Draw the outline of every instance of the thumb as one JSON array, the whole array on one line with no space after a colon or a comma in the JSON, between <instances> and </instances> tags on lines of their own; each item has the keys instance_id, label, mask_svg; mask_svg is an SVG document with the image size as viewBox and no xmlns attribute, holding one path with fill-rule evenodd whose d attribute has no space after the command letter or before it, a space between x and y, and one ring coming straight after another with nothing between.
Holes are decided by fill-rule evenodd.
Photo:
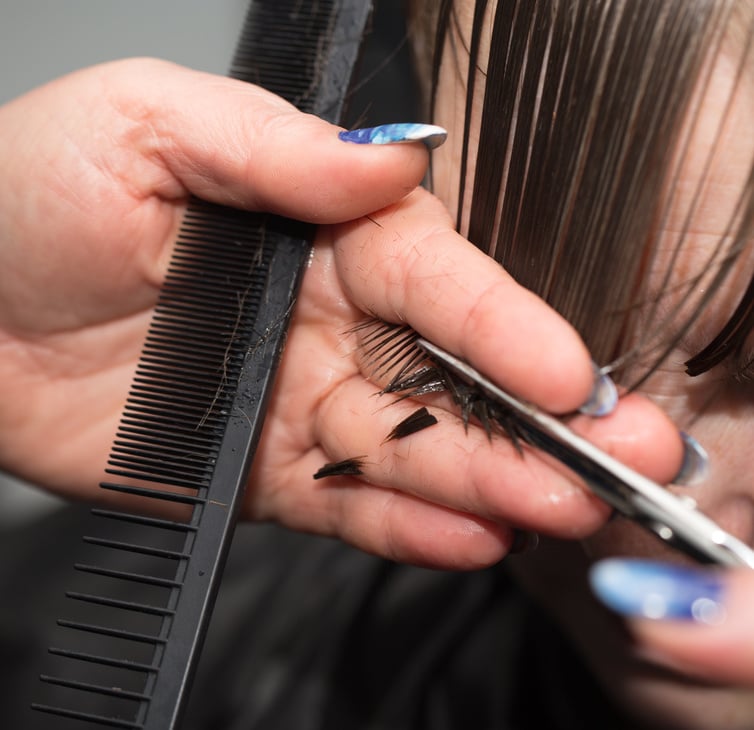
<instances>
[{"instance_id":1,"label":"thumb","mask_svg":"<svg viewBox=\"0 0 754 730\"><path fill-rule=\"evenodd\" d=\"M754 687L754 637L751 608L754 603L754 571L743 569L729 570L691 568L639 560L609 559L597 564L592 570L591 581L595 593L608 606L629 619L629 628L646 656L659 664L708 681Z\"/></svg>"},{"instance_id":2,"label":"thumb","mask_svg":"<svg viewBox=\"0 0 754 730\"><path fill-rule=\"evenodd\" d=\"M283 99L252 84L190 70L165 62L148 59L134 59L101 67L107 75L110 96L121 110L137 109L143 128L143 145L187 191L203 199L227 205L275 213L315 223L330 223L348 221L382 208L404 197L421 182L428 164L428 152L423 144L393 145L357 145L339 140L339 128L311 115L303 114Z\"/></svg>"}]
</instances>

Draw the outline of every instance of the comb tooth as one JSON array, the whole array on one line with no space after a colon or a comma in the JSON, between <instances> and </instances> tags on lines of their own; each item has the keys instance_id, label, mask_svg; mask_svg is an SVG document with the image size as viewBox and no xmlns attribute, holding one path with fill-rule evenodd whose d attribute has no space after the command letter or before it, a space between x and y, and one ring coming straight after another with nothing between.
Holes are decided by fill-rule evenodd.
<instances>
[{"instance_id":1,"label":"comb tooth","mask_svg":"<svg viewBox=\"0 0 754 730\"><path fill-rule=\"evenodd\" d=\"M214 334L207 334L207 339L218 339L214 355L205 353L204 346L199 347L195 345L189 357L199 365L204 365L208 368L223 357L217 353L233 344L231 335L235 326L237 326L237 313L232 317L221 320L213 313L211 321L206 323L207 333L210 327L214 327ZM158 331L152 335L152 341L145 346L144 354L162 356L162 347L155 344L156 341L161 344L163 340L175 335L165 336L165 331ZM185 317L191 320L196 320L201 316L196 308L188 307L185 303L175 304L174 310L179 318ZM217 380L218 376L217 371L209 371L202 377ZM180 318L177 324L184 325ZM202 325L201 320L197 324Z\"/></svg>"},{"instance_id":2,"label":"comb tooth","mask_svg":"<svg viewBox=\"0 0 754 730\"><path fill-rule=\"evenodd\" d=\"M228 343L224 342L219 342L209 346L202 346L202 350L198 350L197 341L189 342L187 338L176 336L162 332L163 333L147 335L145 339L147 346L152 346L157 345L162 351L172 353L181 356L185 356L187 360L194 360L197 356L198 352L201 352L201 357L208 360L222 361L227 354L228 348Z\"/></svg>"},{"instance_id":3,"label":"comb tooth","mask_svg":"<svg viewBox=\"0 0 754 730\"><path fill-rule=\"evenodd\" d=\"M206 451L197 449L176 448L160 444L141 444L137 445L123 442L119 440L114 443L111 453L112 458L122 463L137 463L155 467L155 474L161 473L156 469L169 467L172 473L183 476L205 476L207 472L211 472L211 462L208 463Z\"/></svg>"},{"instance_id":4,"label":"comb tooth","mask_svg":"<svg viewBox=\"0 0 754 730\"><path fill-rule=\"evenodd\" d=\"M230 235L237 236L239 232L229 229L213 233L208 229L200 230L197 226L194 230L196 235L187 235L177 255L186 254L181 258L177 258L169 273L176 279L186 276L198 277L199 273L203 282L208 277L227 277L232 281L264 276L264 269L258 265L264 262L264 257L249 258L243 248L233 251L223 248L222 240ZM206 242L208 251L202 252L200 247L202 241ZM222 289L216 292L219 296L228 289ZM249 238L247 234L241 244L245 244Z\"/></svg>"},{"instance_id":5,"label":"comb tooth","mask_svg":"<svg viewBox=\"0 0 754 730\"><path fill-rule=\"evenodd\" d=\"M68 709L55 707L34 702L31 706L34 710L63 717L97 724L108 727L118 728L133 729L138 730L145 727L140 722L105 716Z\"/></svg>"},{"instance_id":6,"label":"comb tooth","mask_svg":"<svg viewBox=\"0 0 754 730\"><path fill-rule=\"evenodd\" d=\"M160 456L160 463L193 464L207 464L207 454L195 449L188 450L185 446L171 446L167 444L155 444L152 440L137 444L119 438L114 441L112 453L121 455L134 456L147 455L152 459L155 455Z\"/></svg>"},{"instance_id":7,"label":"comb tooth","mask_svg":"<svg viewBox=\"0 0 754 730\"><path fill-rule=\"evenodd\" d=\"M197 527L192 524L134 514L102 509L93 509L92 514L100 517L147 526L173 531L182 532L196 532Z\"/></svg>"},{"instance_id":8,"label":"comb tooth","mask_svg":"<svg viewBox=\"0 0 754 730\"><path fill-rule=\"evenodd\" d=\"M180 588L182 584L178 581L144 574L110 569L95 565L76 563L74 569L81 572L101 576L115 578L126 581L140 583L169 588Z\"/></svg>"},{"instance_id":9,"label":"comb tooth","mask_svg":"<svg viewBox=\"0 0 754 730\"><path fill-rule=\"evenodd\" d=\"M189 387L196 393L203 393L206 397L214 398L217 391L217 383L208 383L206 379L168 372L166 368L148 367L140 367L134 379L135 387L158 384L161 386L171 386L185 389Z\"/></svg>"},{"instance_id":10,"label":"comb tooth","mask_svg":"<svg viewBox=\"0 0 754 730\"><path fill-rule=\"evenodd\" d=\"M229 261L226 266L208 265L204 262L189 263L185 261L172 267L166 279L169 288L165 291L170 292L170 287L177 285L182 286L188 281L197 279L197 275L201 275L201 283L193 291L193 296L209 302L218 302L227 307L229 311L238 314L238 301L236 297L232 296L217 287L217 282L236 288L241 288L248 280L247 272L239 272L238 268L232 267Z\"/></svg>"},{"instance_id":11,"label":"comb tooth","mask_svg":"<svg viewBox=\"0 0 754 730\"><path fill-rule=\"evenodd\" d=\"M84 536L83 541L89 544L116 549L139 554L175 560L182 560L190 557L189 554L183 552L148 546L140 545L91 536Z\"/></svg>"},{"instance_id":12,"label":"comb tooth","mask_svg":"<svg viewBox=\"0 0 754 730\"><path fill-rule=\"evenodd\" d=\"M166 280L170 286L175 283L183 284L188 279L197 281L198 286L185 294L204 301L223 302L229 305L238 304L237 289L243 290L244 283L254 274L254 266L240 250L238 256L217 258L217 251L212 251L215 258L198 256L187 257L170 267L166 275ZM232 286L219 288L212 285L212 278L224 281ZM173 290L169 287L163 294L169 295ZM207 240L208 244L212 246L212 240ZM180 291L181 299L185 293ZM210 239L205 233L204 239Z\"/></svg>"},{"instance_id":13,"label":"comb tooth","mask_svg":"<svg viewBox=\"0 0 754 730\"><path fill-rule=\"evenodd\" d=\"M120 629L95 625L92 624L61 619L56 622L60 627L78 631L132 641L140 643L156 645L166 643L164 638L136 632Z\"/></svg>"},{"instance_id":14,"label":"comb tooth","mask_svg":"<svg viewBox=\"0 0 754 730\"><path fill-rule=\"evenodd\" d=\"M137 496L143 496L155 499L190 504L203 504L207 500L196 496L141 487L130 486L106 482L99 484L102 488L123 493L127 493ZM167 478L162 475L155 475L139 471L125 469L107 468L104 473L123 478L132 479L164 485L195 490L201 489L207 486L207 482L199 482L195 480L187 480L176 478Z\"/></svg>"},{"instance_id":15,"label":"comb tooth","mask_svg":"<svg viewBox=\"0 0 754 730\"><path fill-rule=\"evenodd\" d=\"M169 608L106 597L98 595L70 591L65 593L66 597L75 600L96 605L132 611L140 613L152 615L167 616L174 615L174 610Z\"/></svg>"},{"instance_id":16,"label":"comb tooth","mask_svg":"<svg viewBox=\"0 0 754 730\"><path fill-rule=\"evenodd\" d=\"M219 295L211 287L193 283L190 277L178 277L174 275L167 275L163 287L163 293L166 297L172 295L176 302L186 305L193 305L202 308L206 313L209 307L214 320L218 320L226 318L232 321L239 315L239 300L235 297L230 298L226 295ZM167 301L163 298L163 305Z\"/></svg>"},{"instance_id":17,"label":"comb tooth","mask_svg":"<svg viewBox=\"0 0 754 730\"><path fill-rule=\"evenodd\" d=\"M205 358L201 359L201 352L198 348L192 359L191 372L196 368L196 374L200 376L204 381L214 381L218 379L218 373L215 367L217 361L210 358ZM147 358L155 358L158 364L163 365L165 361L172 362L174 358L167 356L158 348L153 346L151 347L145 347L142 355ZM185 306L176 304L174 308L176 312L180 316L186 315L190 318L197 318L199 315L198 310L191 309ZM217 328L219 328L219 324L214 316L211 323ZM141 363L149 363L150 359L142 359ZM230 325L233 323L226 323Z\"/></svg>"},{"instance_id":18,"label":"comb tooth","mask_svg":"<svg viewBox=\"0 0 754 730\"><path fill-rule=\"evenodd\" d=\"M208 308L205 302L200 299L195 301L187 297L180 300L176 299L171 300L168 307L167 302L163 302L161 307L156 312L156 316L182 316L188 319L195 318L199 324L206 323L207 327L213 325L217 328L220 313L217 310ZM238 314L238 308L237 306L234 316L229 315L225 318L231 322Z\"/></svg>"},{"instance_id":19,"label":"comb tooth","mask_svg":"<svg viewBox=\"0 0 754 730\"><path fill-rule=\"evenodd\" d=\"M182 448L189 452L202 455L206 454L208 458L219 451L217 433L214 429L208 433L205 428L200 429L187 427L169 432L164 431L165 426L159 418L149 416L139 420L132 416L123 419L116 435L119 440L129 444L144 444Z\"/></svg>"},{"instance_id":20,"label":"comb tooth","mask_svg":"<svg viewBox=\"0 0 754 730\"><path fill-rule=\"evenodd\" d=\"M128 449L118 448L117 452L113 447L109 464L125 468L146 469L154 476L173 476L183 481L191 481L199 487L203 486L210 478L213 464L211 450L203 449L192 449L171 453L170 448L161 449L158 443L157 450L145 448L141 450L130 445ZM165 479L164 484L174 483L172 479Z\"/></svg>"},{"instance_id":21,"label":"comb tooth","mask_svg":"<svg viewBox=\"0 0 754 730\"><path fill-rule=\"evenodd\" d=\"M220 427L211 422L201 421L197 423L185 423L177 425L175 418L171 418L164 412L139 412L147 409L135 408L125 413L122 423L127 427L145 428L157 431L164 436L184 439L187 444L195 444L198 450L205 448L209 450L217 446L222 434ZM169 429L168 433L164 433L164 429Z\"/></svg>"},{"instance_id":22,"label":"comb tooth","mask_svg":"<svg viewBox=\"0 0 754 730\"><path fill-rule=\"evenodd\" d=\"M129 413L150 416L163 419L169 424L185 423L185 418L190 418L196 415L196 411L186 411L180 407L169 410L166 403L164 407L154 406L154 407L149 404L141 404L138 399L129 398L125 410ZM201 420L194 420L197 425L194 430L198 428L200 424L204 426L218 426L225 425L220 415L203 412Z\"/></svg>"},{"instance_id":23,"label":"comb tooth","mask_svg":"<svg viewBox=\"0 0 754 730\"><path fill-rule=\"evenodd\" d=\"M132 393L139 393L151 396L158 395L176 402L194 403L199 402L206 403L207 398L213 399L217 396L229 397L228 389L221 387L212 387L208 385L203 388L197 388L191 392L187 393L184 384L154 379L139 378L133 385Z\"/></svg>"},{"instance_id":24,"label":"comb tooth","mask_svg":"<svg viewBox=\"0 0 754 730\"><path fill-rule=\"evenodd\" d=\"M161 398L156 395L152 397L145 397L140 393L129 395L125 407L127 411L138 414L153 415L162 417L173 414L173 420L179 423L185 423L183 416L187 419L195 419L188 421L187 429L193 432L197 431L197 423L207 423L206 419L218 420L218 415L212 411L219 411L221 415L228 405L221 399L215 400L208 398L202 403L197 402L192 404L175 402L175 406L171 409L169 399ZM197 420L198 415L206 420Z\"/></svg>"},{"instance_id":25,"label":"comb tooth","mask_svg":"<svg viewBox=\"0 0 754 730\"><path fill-rule=\"evenodd\" d=\"M116 453L108 461L109 466L139 470L160 477L177 477L182 481L200 486L208 484L211 474L211 465L196 466L189 463L185 460L180 461L172 459L148 458L144 456L138 457L120 454ZM175 484L178 480L171 478L168 483Z\"/></svg>"},{"instance_id":26,"label":"comb tooth","mask_svg":"<svg viewBox=\"0 0 754 730\"><path fill-rule=\"evenodd\" d=\"M147 353L151 351L158 351L164 356L167 351L165 347L171 347L169 353L179 355L179 359L183 359L193 368L194 364L199 364L196 354L197 350L202 350L208 364L214 367L228 363L227 356L232 353L230 333L225 341L219 342L213 352L207 350L198 338L191 341L179 331L171 332L161 331L148 336L149 346ZM216 384L222 375L222 371L215 369L210 377L205 376L198 380L207 389Z\"/></svg>"},{"instance_id":27,"label":"comb tooth","mask_svg":"<svg viewBox=\"0 0 754 730\"><path fill-rule=\"evenodd\" d=\"M54 647L49 647L48 652L53 655L89 663L148 674L157 674L160 669L156 666L128 660L96 655Z\"/></svg>"},{"instance_id":28,"label":"comb tooth","mask_svg":"<svg viewBox=\"0 0 754 730\"><path fill-rule=\"evenodd\" d=\"M41 675L40 680L48 684L98 694L104 695L121 699L136 701L149 701L150 697L146 694L124 690L116 687L107 687L99 685L47 675Z\"/></svg>"},{"instance_id":29,"label":"comb tooth","mask_svg":"<svg viewBox=\"0 0 754 730\"><path fill-rule=\"evenodd\" d=\"M197 261L195 257L178 253L173 259L174 264L173 269L185 273L189 273L208 274L216 276L222 276L239 277L239 271L232 261L226 260L213 262L209 265L203 261ZM195 240L200 240L202 236L197 236ZM247 273L242 272L245 278ZM206 233L204 237L206 241Z\"/></svg>"},{"instance_id":30,"label":"comb tooth","mask_svg":"<svg viewBox=\"0 0 754 730\"><path fill-rule=\"evenodd\" d=\"M206 443L206 439L199 436L193 431L167 434L156 428L150 428L144 423L129 419L121 422L118 431L118 435L123 441L155 444L174 445L178 447L189 449L195 452L204 451L208 453L216 453L219 449L216 443Z\"/></svg>"},{"instance_id":31,"label":"comb tooth","mask_svg":"<svg viewBox=\"0 0 754 730\"><path fill-rule=\"evenodd\" d=\"M162 415L147 413L133 416L125 415L121 423L126 427L145 428L152 423L160 434L167 424L171 427L168 436L175 436L198 443L209 442L214 446L218 440L218 430L214 428L210 429L204 425L190 425L183 423L176 423L175 419L169 420Z\"/></svg>"},{"instance_id":32,"label":"comb tooth","mask_svg":"<svg viewBox=\"0 0 754 730\"><path fill-rule=\"evenodd\" d=\"M188 335L195 336L200 335L205 338L208 335L213 338L218 334L218 330L216 318L199 321L185 317L180 312L172 311L168 314L164 312L156 313L149 329L150 332L160 332L164 331L175 332L184 332Z\"/></svg>"},{"instance_id":33,"label":"comb tooth","mask_svg":"<svg viewBox=\"0 0 754 730\"><path fill-rule=\"evenodd\" d=\"M183 331L184 324L178 321L171 331L166 328L155 330L151 336L154 341L161 341L169 339L179 339L185 342L189 342L189 338ZM205 332L195 330L194 334L204 337L217 337L218 322L213 322L214 334L210 333L208 326ZM219 343L218 349L221 347L226 350L231 343L230 335L233 323L229 322L227 328L228 332L224 342ZM203 349L204 346L198 339L192 343L195 349ZM206 387L209 385L206 378L195 378ZM154 345L147 350L158 350Z\"/></svg>"},{"instance_id":34,"label":"comb tooth","mask_svg":"<svg viewBox=\"0 0 754 730\"><path fill-rule=\"evenodd\" d=\"M214 401L207 399L203 402L190 403L176 401L174 408L170 409L170 399L157 393L153 396L140 392L129 397L125 408L129 413L151 415L158 417L178 414L185 417L186 421L185 429L191 433L195 433L203 426L209 423L214 424L221 420L221 416L226 415L230 404L226 403L221 397Z\"/></svg>"}]
</instances>

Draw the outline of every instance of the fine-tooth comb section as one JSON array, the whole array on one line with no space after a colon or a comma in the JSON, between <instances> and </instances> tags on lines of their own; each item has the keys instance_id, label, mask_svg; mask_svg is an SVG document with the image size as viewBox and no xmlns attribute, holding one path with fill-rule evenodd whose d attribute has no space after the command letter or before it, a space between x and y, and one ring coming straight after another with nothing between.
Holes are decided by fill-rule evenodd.
<instances>
[{"instance_id":1,"label":"fine-tooth comb section","mask_svg":"<svg viewBox=\"0 0 754 730\"><path fill-rule=\"evenodd\" d=\"M100 485L105 492L131 500L125 510L94 508L92 533L82 539L86 555L76 564L58 645L50 649L50 666L41 677L46 694L34 707L68 724L49 727L79 727L82 722L108 727L168 730L178 727L214 600L300 277L311 250L312 228L295 222L193 201L186 214L105 469L109 478ZM255 0L250 6L230 73L233 78L262 85L306 111L337 123L372 5L367 0Z\"/></svg>"}]
</instances>

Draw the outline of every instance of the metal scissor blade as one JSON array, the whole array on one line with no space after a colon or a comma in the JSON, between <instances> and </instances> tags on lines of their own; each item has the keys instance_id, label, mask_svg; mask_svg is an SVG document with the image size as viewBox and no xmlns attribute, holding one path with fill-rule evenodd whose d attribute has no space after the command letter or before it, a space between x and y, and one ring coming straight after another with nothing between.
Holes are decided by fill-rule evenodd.
<instances>
[{"instance_id":1,"label":"metal scissor blade","mask_svg":"<svg viewBox=\"0 0 754 730\"><path fill-rule=\"evenodd\" d=\"M727 566L747 566L754 569L754 551L700 512L692 501L676 497L665 488L626 466L578 435L562 422L533 405L520 400L500 388L468 364L423 338L419 338L416 343L445 369L479 388L489 397L516 415L527 442L548 453L579 475L593 492L623 515L655 533L664 540L696 558Z\"/></svg>"}]
</instances>

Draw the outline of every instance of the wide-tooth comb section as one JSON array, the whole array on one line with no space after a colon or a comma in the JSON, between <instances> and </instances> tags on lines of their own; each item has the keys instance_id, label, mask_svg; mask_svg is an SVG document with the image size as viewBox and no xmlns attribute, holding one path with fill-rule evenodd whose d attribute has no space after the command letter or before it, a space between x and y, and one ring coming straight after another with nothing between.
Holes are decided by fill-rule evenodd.
<instances>
[{"instance_id":1,"label":"wide-tooth comb section","mask_svg":"<svg viewBox=\"0 0 754 730\"><path fill-rule=\"evenodd\" d=\"M144 583L168 588L175 587L180 587L180 582L174 580L136 573L100 567L100 566L78 563L73 566L77 570L84 573L125 580L137 583Z\"/></svg>"},{"instance_id":2,"label":"wide-tooth comb section","mask_svg":"<svg viewBox=\"0 0 754 730\"><path fill-rule=\"evenodd\" d=\"M58 622L67 639L49 652L56 666L41 677L52 699L34 704L37 710L108 727L170 730L178 726L216 592L300 278L310 254L313 228L295 222L192 200L184 219L105 470L113 478L100 484L108 495L129 500L127 510L93 509L97 530L83 540L94 555L75 564L75 578L84 584L67 592L71 614ZM372 4L367 0L253 0L232 66L231 77L261 85L298 105L301 110L338 122Z\"/></svg>"},{"instance_id":3,"label":"wide-tooth comb section","mask_svg":"<svg viewBox=\"0 0 754 730\"><path fill-rule=\"evenodd\" d=\"M106 687L86 682L82 682L41 675L40 677L41 681L62 687L81 690L123 699L140 701L148 699L148 696L143 693L135 692L131 692L112 687Z\"/></svg>"},{"instance_id":4,"label":"wide-tooth comb section","mask_svg":"<svg viewBox=\"0 0 754 730\"><path fill-rule=\"evenodd\" d=\"M138 730L145 727L143 723L127 720L74 710L46 705L39 703L33 703L32 708L38 711L47 713L88 723L96 724L107 727L118 728L133 729Z\"/></svg>"}]
</instances>

